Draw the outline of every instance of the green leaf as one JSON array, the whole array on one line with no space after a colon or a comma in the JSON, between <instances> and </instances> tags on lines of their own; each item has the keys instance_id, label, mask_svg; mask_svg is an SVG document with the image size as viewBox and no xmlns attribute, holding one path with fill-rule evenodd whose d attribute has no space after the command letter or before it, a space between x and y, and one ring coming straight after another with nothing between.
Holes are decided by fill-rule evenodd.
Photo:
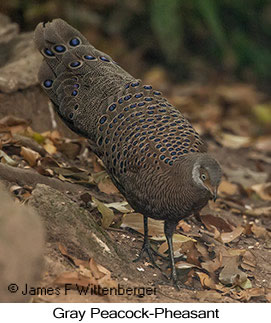
<instances>
[{"instance_id":1,"label":"green leaf","mask_svg":"<svg viewBox=\"0 0 271 323\"><path fill-rule=\"evenodd\" d=\"M248 289L252 288L252 284L250 280L247 278L244 282L240 283L239 282L239 286L243 289Z\"/></svg>"},{"instance_id":2,"label":"green leaf","mask_svg":"<svg viewBox=\"0 0 271 323\"><path fill-rule=\"evenodd\" d=\"M196 3L200 13L204 19L215 39L222 51L225 51L227 47L227 40L221 23L221 19L219 15L219 11L217 3L217 1L213 0L196 0Z\"/></svg>"}]
</instances>

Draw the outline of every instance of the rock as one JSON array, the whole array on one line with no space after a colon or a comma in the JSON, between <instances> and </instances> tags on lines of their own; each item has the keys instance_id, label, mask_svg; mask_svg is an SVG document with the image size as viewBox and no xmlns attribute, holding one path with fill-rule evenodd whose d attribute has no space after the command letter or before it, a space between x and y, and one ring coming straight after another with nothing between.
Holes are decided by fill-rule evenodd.
<instances>
[{"instance_id":1,"label":"rock","mask_svg":"<svg viewBox=\"0 0 271 323\"><path fill-rule=\"evenodd\" d=\"M33 40L33 32L19 33L19 27L16 23L12 23L8 17L0 13L0 119L5 116L10 115L15 115L22 118L28 119L32 121L31 127L36 131L40 132L47 131L55 127L59 130L61 134L74 138L76 136L62 124L59 117L50 110L49 105L49 101L47 97L43 92L38 82L37 74L42 61L42 57L35 47Z\"/></svg>"},{"instance_id":2,"label":"rock","mask_svg":"<svg viewBox=\"0 0 271 323\"><path fill-rule=\"evenodd\" d=\"M1 186L0 189L0 250L0 302L28 302L32 295L23 295L22 291L25 285L36 286L40 280L43 262L44 233L42 223L40 218L34 210L27 206L16 204L8 193ZM16 284L18 287L18 291L13 293L8 290L9 284Z\"/></svg>"}]
</instances>

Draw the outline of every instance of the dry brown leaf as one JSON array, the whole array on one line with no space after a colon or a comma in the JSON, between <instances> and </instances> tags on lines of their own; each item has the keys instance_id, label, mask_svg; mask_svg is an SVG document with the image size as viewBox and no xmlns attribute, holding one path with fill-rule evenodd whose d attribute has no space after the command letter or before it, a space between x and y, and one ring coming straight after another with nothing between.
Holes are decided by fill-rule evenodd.
<instances>
[{"instance_id":1,"label":"dry brown leaf","mask_svg":"<svg viewBox=\"0 0 271 323\"><path fill-rule=\"evenodd\" d=\"M257 150L262 152L265 153L270 153L271 151L271 139L269 134L268 136L266 136L258 137L256 142L255 142L254 146Z\"/></svg>"},{"instance_id":2,"label":"dry brown leaf","mask_svg":"<svg viewBox=\"0 0 271 323\"><path fill-rule=\"evenodd\" d=\"M213 227L214 227L221 232L231 232L233 228L231 225L226 222L223 218L211 215L212 214L204 214L206 215L201 215L201 220L205 226L209 231L213 231Z\"/></svg>"},{"instance_id":3,"label":"dry brown leaf","mask_svg":"<svg viewBox=\"0 0 271 323\"><path fill-rule=\"evenodd\" d=\"M237 285L239 286L247 280L247 275L242 271L238 268L239 264L239 257L226 257L226 262L224 258L223 260L225 263L224 267L220 273L219 276L219 280L225 285Z\"/></svg>"},{"instance_id":4,"label":"dry brown leaf","mask_svg":"<svg viewBox=\"0 0 271 323\"><path fill-rule=\"evenodd\" d=\"M100 160L101 159L97 159L99 158L95 156L94 155L93 162L94 173L97 173L104 172L104 168Z\"/></svg>"},{"instance_id":5,"label":"dry brown leaf","mask_svg":"<svg viewBox=\"0 0 271 323\"><path fill-rule=\"evenodd\" d=\"M201 272L197 272L198 277L199 275L200 282L202 286L202 287L206 288L205 287L212 289L216 289L216 283L205 273Z\"/></svg>"},{"instance_id":6,"label":"dry brown leaf","mask_svg":"<svg viewBox=\"0 0 271 323\"><path fill-rule=\"evenodd\" d=\"M3 117L0 121L0 125L3 126L5 126L12 134L19 133L23 133L26 129L31 121L27 120L10 115L10 116Z\"/></svg>"},{"instance_id":7,"label":"dry brown leaf","mask_svg":"<svg viewBox=\"0 0 271 323\"><path fill-rule=\"evenodd\" d=\"M46 138L45 143L43 146L44 149L51 155L55 154L57 152L57 148L56 147L51 140L47 139Z\"/></svg>"},{"instance_id":8,"label":"dry brown leaf","mask_svg":"<svg viewBox=\"0 0 271 323\"><path fill-rule=\"evenodd\" d=\"M271 292L268 292L265 297L266 297L267 301L271 303Z\"/></svg>"},{"instance_id":9,"label":"dry brown leaf","mask_svg":"<svg viewBox=\"0 0 271 323\"><path fill-rule=\"evenodd\" d=\"M267 183L265 183L253 185L251 188L251 190L255 192L261 199L267 201L271 201L271 182Z\"/></svg>"},{"instance_id":10,"label":"dry brown leaf","mask_svg":"<svg viewBox=\"0 0 271 323\"><path fill-rule=\"evenodd\" d=\"M95 262L93 258L91 258L89 262L89 269L90 269L92 274L96 280L98 280L105 276L105 273L101 272L98 267L96 262Z\"/></svg>"},{"instance_id":11,"label":"dry brown leaf","mask_svg":"<svg viewBox=\"0 0 271 323\"><path fill-rule=\"evenodd\" d=\"M189 241L195 242L197 241L189 237L179 234L174 234L172 240L174 252L174 254L177 258L179 255L179 250L183 244ZM166 241L165 242L161 244L158 250L161 254L164 254L168 249L168 245ZM158 237L164 240L166 240L166 238L164 235L160 237ZM157 239L152 239L155 240Z\"/></svg>"},{"instance_id":12,"label":"dry brown leaf","mask_svg":"<svg viewBox=\"0 0 271 323\"><path fill-rule=\"evenodd\" d=\"M260 161L264 162L268 164L271 164L271 157L268 156L263 153L258 152L254 151L251 151L248 156L249 158L250 159L258 161ZM271 145L271 142L270 143Z\"/></svg>"},{"instance_id":13,"label":"dry brown leaf","mask_svg":"<svg viewBox=\"0 0 271 323\"><path fill-rule=\"evenodd\" d=\"M48 138L49 138L53 141L57 141L62 138L61 137L61 136L58 130L52 130L54 131L50 131L48 134Z\"/></svg>"},{"instance_id":14,"label":"dry brown leaf","mask_svg":"<svg viewBox=\"0 0 271 323\"><path fill-rule=\"evenodd\" d=\"M102 287L110 288L111 287L117 287L117 282L112 279L111 276L111 272L101 265L97 264L94 260L95 259L90 259L89 266L91 273L95 278L96 279L98 284Z\"/></svg>"},{"instance_id":15,"label":"dry brown leaf","mask_svg":"<svg viewBox=\"0 0 271 323\"><path fill-rule=\"evenodd\" d=\"M106 177L106 178L98 183L98 187L100 191L105 193L108 194L115 194L119 193L119 191L116 187L112 182L109 177Z\"/></svg>"},{"instance_id":16,"label":"dry brown leaf","mask_svg":"<svg viewBox=\"0 0 271 323\"><path fill-rule=\"evenodd\" d=\"M234 195L238 194L238 186L235 184L229 182L225 180L222 180L219 186L218 190L218 194L233 195Z\"/></svg>"},{"instance_id":17,"label":"dry brown leaf","mask_svg":"<svg viewBox=\"0 0 271 323\"><path fill-rule=\"evenodd\" d=\"M142 214L136 213L130 213L125 215L123 218L122 225L120 226L125 227L129 227L143 234L144 232L143 222L143 218ZM164 236L164 226L163 221L160 221L149 218L148 221L149 235L152 236Z\"/></svg>"},{"instance_id":18,"label":"dry brown leaf","mask_svg":"<svg viewBox=\"0 0 271 323\"><path fill-rule=\"evenodd\" d=\"M23 147L22 145L20 155L26 160L31 167L32 167L36 166L37 162L41 157L41 155L37 152L29 148Z\"/></svg>"},{"instance_id":19,"label":"dry brown leaf","mask_svg":"<svg viewBox=\"0 0 271 323\"><path fill-rule=\"evenodd\" d=\"M264 216L271 216L271 206L265 206L267 207L262 207L251 209L247 209L245 212L246 215L255 216L255 217Z\"/></svg>"},{"instance_id":20,"label":"dry brown leaf","mask_svg":"<svg viewBox=\"0 0 271 323\"><path fill-rule=\"evenodd\" d=\"M201 258L205 260L209 260L209 253L206 246L203 244L199 242L198 241L195 245L196 248L201 255Z\"/></svg>"},{"instance_id":21,"label":"dry brown leaf","mask_svg":"<svg viewBox=\"0 0 271 323\"><path fill-rule=\"evenodd\" d=\"M208 271L211 275L213 273L222 266L222 257L220 253L217 257L212 260L206 260L206 261L201 263L201 267Z\"/></svg>"},{"instance_id":22,"label":"dry brown leaf","mask_svg":"<svg viewBox=\"0 0 271 323\"><path fill-rule=\"evenodd\" d=\"M239 237L244 231L244 228L240 226L238 226L232 231L231 232L227 232L221 233L220 237L220 241L224 243L228 243Z\"/></svg>"},{"instance_id":23,"label":"dry brown leaf","mask_svg":"<svg viewBox=\"0 0 271 323\"><path fill-rule=\"evenodd\" d=\"M80 153L82 148L80 143L78 142L63 142L59 143L55 143L57 150L66 156L70 159L74 160Z\"/></svg>"},{"instance_id":24,"label":"dry brown leaf","mask_svg":"<svg viewBox=\"0 0 271 323\"><path fill-rule=\"evenodd\" d=\"M96 280L92 277L88 277L84 276L79 273L75 271L71 272L65 272L61 274L55 279L54 284L59 285L71 284L73 288L76 288L76 285L85 287L89 287L91 285L98 285Z\"/></svg>"},{"instance_id":25,"label":"dry brown leaf","mask_svg":"<svg viewBox=\"0 0 271 323\"><path fill-rule=\"evenodd\" d=\"M126 200L124 200L119 202L105 203L106 206L110 208L115 209L121 213L127 214L128 213L133 213L134 210L132 209Z\"/></svg>"},{"instance_id":26,"label":"dry brown leaf","mask_svg":"<svg viewBox=\"0 0 271 323\"><path fill-rule=\"evenodd\" d=\"M183 231L184 232L186 233L191 231L191 225L189 225L186 221L182 220L181 219L176 227L177 230L181 228Z\"/></svg>"},{"instance_id":27,"label":"dry brown leaf","mask_svg":"<svg viewBox=\"0 0 271 323\"><path fill-rule=\"evenodd\" d=\"M251 227L251 230L256 237L259 238L264 238L268 236L268 232L264 227L258 226L254 223L253 223Z\"/></svg>"},{"instance_id":28,"label":"dry brown leaf","mask_svg":"<svg viewBox=\"0 0 271 323\"><path fill-rule=\"evenodd\" d=\"M263 288L250 288L248 289L240 291L242 292L236 293L235 298L244 301L248 301L252 298L257 297L261 297L266 296L265 293L265 289Z\"/></svg>"},{"instance_id":29,"label":"dry brown leaf","mask_svg":"<svg viewBox=\"0 0 271 323\"><path fill-rule=\"evenodd\" d=\"M201 268L193 264L188 263L188 262L183 261L179 261L175 264L176 268L181 269L197 268L199 269Z\"/></svg>"},{"instance_id":30,"label":"dry brown leaf","mask_svg":"<svg viewBox=\"0 0 271 323\"><path fill-rule=\"evenodd\" d=\"M99 212L101 213L102 217L102 224L103 228L107 228L111 225L114 218L114 212L103 203L93 197L92 198L93 202L95 203Z\"/></svg>"},{"instance_id":31,"label":"dry brown leaf","mask_svg":"<svg viewBox=\"0 0 271 323\"><path fill-rule=\"evenodd\" d=\"M191 240L192 241L188 241L181 244L180 248L180 252L181 254L185 254L187 257L187 262L194 265L199 266L201 265L199 260L200 256L200 254L197 249L195 245L195 242Z\"/></svg>"},{"instance_id":32,"label":"dry brown leaf","mask_svg":"<svg viewBox=\"0 0 271 323\"><path fill-rule=\"evenodd\" d=\"M89 268L89 261L79 259L69 254L66 247L62 244L60 243L59 242L58 247L62 255L66 256L68 258L77 266L82 266L86 268Z\"/></svg>"}]
</instances>

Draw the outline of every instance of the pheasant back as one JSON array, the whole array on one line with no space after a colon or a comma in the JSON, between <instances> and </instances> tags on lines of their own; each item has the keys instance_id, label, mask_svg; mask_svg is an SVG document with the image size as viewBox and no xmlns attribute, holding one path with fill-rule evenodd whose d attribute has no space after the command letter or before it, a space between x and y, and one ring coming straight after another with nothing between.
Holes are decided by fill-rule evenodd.
<instances>
[{"instance_id":1,"label":"pheasant back","mask_svg":"<svg viewBox=\"0 0 271 323\"><path fill-rule=\"evenodd\" d=\"M76 30L61 19L56 19L51 23L38 25L35 35L35 41L44 58L39 74L39 81L53 103L57 112L71 129L89 139L97 154L101 157L109 171L116 174L125 174L128 169L146 168L148 162L159 167L161 163L165 165L172 166L176 160L187 154L206 151L206 147L187 119L162 96L161 92L155 90L149 85L143 85L141 81L135 79L120 67L111 57L96 49Z\"/></svg>"}]
</instances>

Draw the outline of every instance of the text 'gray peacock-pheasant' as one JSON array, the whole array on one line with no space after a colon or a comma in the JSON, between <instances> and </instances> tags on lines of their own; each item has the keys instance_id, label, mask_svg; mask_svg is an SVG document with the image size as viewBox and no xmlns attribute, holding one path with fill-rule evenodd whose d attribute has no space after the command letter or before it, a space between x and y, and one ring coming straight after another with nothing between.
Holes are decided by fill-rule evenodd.
<instances>
[{"instance_id":1,"label":"text 'gray peacock-pheasant'","mask_svg":"<svg viewBox=\"0 0 271 323\"><path fill-rule=\"evenodd\" d=\"M39 81L53 103L58 114L73 131L89 139L92 150L101 158L114 183L133 208L144 215L144 243L139 257L146 251L153 262L152 250L148 238L148 217L164 221L164 228L169 248L172 272L171 277L175 285L178 285L174 262L172 242L172 236L178 221L191 214L199 212L207 203L209 199L216 197L217 188L221 178L221 169L216 160L206 153L207 147L185 117L163 97L160 92L134 78L113 61L111 57L96 49L76 30L60 18L48 23L40 23L35 30L35 43L45 59L39 72Z\"/></svg>"}]
</instances>

